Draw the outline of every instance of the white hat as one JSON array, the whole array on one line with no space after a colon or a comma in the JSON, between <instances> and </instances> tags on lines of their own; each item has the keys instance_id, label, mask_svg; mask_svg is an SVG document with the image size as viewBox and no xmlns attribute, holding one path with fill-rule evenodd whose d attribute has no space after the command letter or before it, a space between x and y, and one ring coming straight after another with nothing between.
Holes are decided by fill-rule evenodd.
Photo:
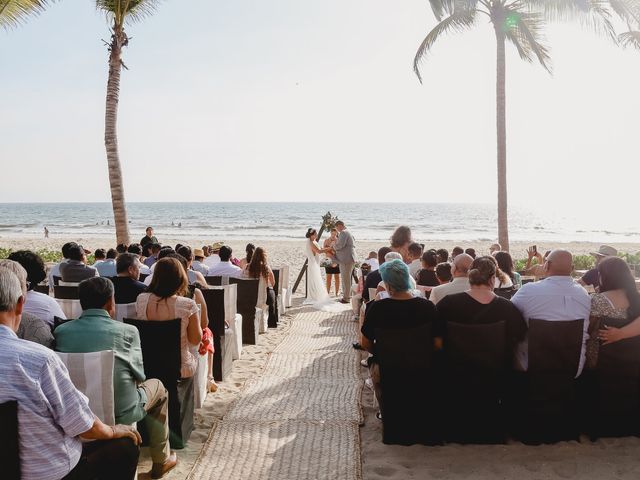
<instances>
[{"instance_id":1,"label":"white hat","mask_svg":"<svg viewBox=\"0 0 640 480\"><path fill-rule=\"evenodd\" d=\"M592 255L596 257L606 257L617 256L618 252L615 248L607 245L603 245L599 248L598 252L591 252L591 256Z\"/></svg>"}]
</instances>

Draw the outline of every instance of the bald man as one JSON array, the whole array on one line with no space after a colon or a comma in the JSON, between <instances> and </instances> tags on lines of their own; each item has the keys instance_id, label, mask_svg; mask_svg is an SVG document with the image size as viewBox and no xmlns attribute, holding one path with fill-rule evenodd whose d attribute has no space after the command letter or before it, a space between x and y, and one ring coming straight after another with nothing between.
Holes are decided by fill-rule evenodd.
<instances>
[{"instance_id":1,"label":"bald man","mask_svg":"<svg viewBox=\"0 0 640 480\"><path fill-rule=\"evenodd\" d=\"M456 294L465 292L471 288L468 279L469 271L474 259L469 255L465 253L456 255L453 260L451 269L452 277L453 277L451 282L433 288L429 298L436 306L438 302L448 295Z\"/></svg>"},{"instance_id":2,"label":"bald man","mask_svg":"<svg viewBox=\"0 0 640 480\"><path fill-rule=\"evenodd\" d=\"M512 303L520 310L526 322L530 319L557 321L576 320L580 319L584 321L582 348L579 365L576 377L580 375L584 365L591 304L590 297L584 288L577 283L571 276L573 269L573 258L571 253L565 250L559 249L551 252L547 257L544 267L547 278L538 282L526 284L521 288L512 299ZM516 354L516 365L523 371L528 370L528 346L526 338L518 347Z\"/></svg>"}]
</instances>

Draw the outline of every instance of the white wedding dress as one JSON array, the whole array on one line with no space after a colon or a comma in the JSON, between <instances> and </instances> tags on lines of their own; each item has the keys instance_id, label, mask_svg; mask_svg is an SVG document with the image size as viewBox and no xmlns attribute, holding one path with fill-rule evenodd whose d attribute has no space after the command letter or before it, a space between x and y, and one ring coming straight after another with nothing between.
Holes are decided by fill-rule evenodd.
<instances>
[{"instance_id":1,"label":"white wedding dress","mask_svg":"<svg viewBox=\"0 0 640 480\"><path fill-rule=\"evenodd\" d=\"M321 274L320 259L320 255L313 252L311 240L305 240L305 250L308 262L307 275L307 298L303 304L324 311L338 311L342 310L341 305L333 301L327 292L326 287ZM315 246L319 249L318 243L313 242Z\"/></svg>"}]
</instances>

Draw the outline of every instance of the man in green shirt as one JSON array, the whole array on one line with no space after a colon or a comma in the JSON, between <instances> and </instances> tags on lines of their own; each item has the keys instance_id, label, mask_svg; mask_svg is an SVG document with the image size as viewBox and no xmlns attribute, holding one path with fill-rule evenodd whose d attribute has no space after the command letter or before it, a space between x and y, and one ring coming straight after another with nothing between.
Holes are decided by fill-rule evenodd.
<instances>
[{"instance_id":1,"label":"man in green shirt","mask_svg":"<svg viewBox=\"0 0 640 480\"><path fill-rule=\"evenodd\" d=\"M151 479L161 478L178 463L176 454L170 451L168 436L168 394L162 383L156 379L145 380L139 332L135 327L113 320L115 312L114 287L108 278L96 277L81 282L79 286L79 296L83 314L76 320L68 322L58 327L54 333L57 351L68 353L85 353L109 350L115 351L114 384L115 419L117 424L130 424L146 419L147 428L149 433L150 451L153 462Z\"/></svg>"}]
</instances>

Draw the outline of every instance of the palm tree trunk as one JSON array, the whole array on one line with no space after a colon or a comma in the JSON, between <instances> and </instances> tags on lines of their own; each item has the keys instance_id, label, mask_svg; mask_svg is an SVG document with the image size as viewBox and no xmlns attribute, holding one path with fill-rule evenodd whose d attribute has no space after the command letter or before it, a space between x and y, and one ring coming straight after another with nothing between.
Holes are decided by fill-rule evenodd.
<instances>
[{"instance_id":1,"label":"palm tree trunk","mask_svg":"<svg viewBox=\"0 0 640 480\"><path fill-rule=\"evenodd\" d=\"M120 83L122 63L121 58L122 47L126 41L126 36L122 30L115 27L110 46L109 71L107 88L105 122L105 145L107 156L110 186L116 233L117 243L129 244L129 235L128 222L118 147L117 134L117 123Z\"/></svg>"},{"instance_id":2,"label":"palm tree trunk","mask_svg":"<svg viewBox=\"0 0 640 480\"><path fill-rule=\"evenodd\" d=\"M505 36L501 29L501 25L496 25L497 52L496 104L497 126L497 172L498 194L498 240L503 249L509 251L508 214L507 185L507 175L506 126L506 95L505 91L506 77Z\"/></svg>"}]
</instances>

